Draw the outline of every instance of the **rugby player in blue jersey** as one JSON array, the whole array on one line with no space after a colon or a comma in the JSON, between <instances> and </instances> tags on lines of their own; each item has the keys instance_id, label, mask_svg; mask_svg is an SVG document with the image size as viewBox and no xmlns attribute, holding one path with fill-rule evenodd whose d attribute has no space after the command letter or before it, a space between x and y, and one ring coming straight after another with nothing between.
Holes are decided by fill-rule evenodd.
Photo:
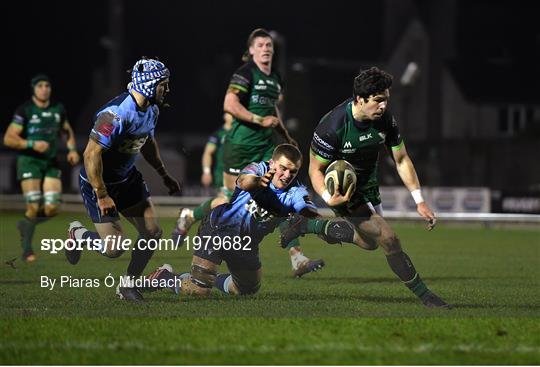
<instances>
[{"instance_id":1,"label":"rugby player in blue jersey","mask_svg":"<svg viewBox=\"0 0 540 367\"><path fill-rule=\"evenodd\" d=\"M180 275L174 274L170 265L163 265L147 277L151 280L157 280L156 283L177 284L176 277L181 278L181 287L169 287L178 294L207 295L213 286L226 293L241 295L256 293L260 287L261 275L261 263L259 257L259 245L263 238L288 218L289 214L296 213L309 218L318 217L317 209L310 200L306 187L300 184L296 178L302 163L302 156L298 148L290 144L282 144L276 147L269 162L252 163L243 169L238 177L235 190L230 202L216 207L203 219L196 237L189 240L194 249L191 271ZM344 220L338 219L323 228L319 225L319 234L337 241L340 239L332 236L335 223L344 224ZM230 273L218 274L218 267L225 260ZM146 290L156 290L162 287L154 287Z\"/></svg>"},{"instance_id":2,"label":"rugby player in blue jersey","mask_svg":"<svg viewBox=\"0 0 540 367\"><path fill-rule=\"evenodd\" d=\"M170 195L180 191L180 185L166 170L160 155L154 132L159 114L159 106L163 105L164 99L169 91L169 71L161 61L144 57L134 64L131 74L131 82L128 86L128 90L110 101L95 114L93 127L84 154L84 165L80 173L80 191L88 213L94 223L97 232L90 231L77 221L70 223L68 233L70 239L77 240L91 239L95 246L97 239L103 239L109 236L124 237L119 216L119 212L137 229L140 240L159 239L162 234L147 186L141 174L135 167L135 160L139 152L161 177ZM128 286L134 277L141 275L153 252L145 247L139 249L137 240L131 252L131 260L128 266L125 285L117 287L117 294L121 299L134 300L141 300L143 295L133 286ZM125 251L118 246L104 246L100 248L93 247L106 257L114 258L119 256ZM66 257L71 264L78 264L82 251L77 247L73 249L66 249Z\"/></svg>"}]
</instances>

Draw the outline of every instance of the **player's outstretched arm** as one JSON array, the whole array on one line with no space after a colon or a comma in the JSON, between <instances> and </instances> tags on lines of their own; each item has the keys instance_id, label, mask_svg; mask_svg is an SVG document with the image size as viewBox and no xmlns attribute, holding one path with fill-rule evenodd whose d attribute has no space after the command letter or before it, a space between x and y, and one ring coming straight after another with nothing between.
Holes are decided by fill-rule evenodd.
<instances>
[{"instance_id":1,"label":"player's outstretched arm","mask_svg":"<svg viewBox=\"0 0 540 367\"><path fill-rule=\"evenodd\" d=\"M176 193L181 191L181 186L167 171L161 158L157 142L154 138L148 138L143 146L140 151L144 158L156 171L162 178L164 185L169 189L169 195Z\"/></svg>"},{"instance_id":2,"label":"player's outstretched arm","mask_svg":"<svg viewBox=\"0 0 540 367\"><path fill-rule=\"evenodd\" d=\"M431 209L424 200L421 193L419 180L413 164L407 152L404 143L400 148L400 149L392 151L393 157L396 163L396 168L399 175L407 189L410 191L417 206L417 213L428 221L428 229L430 230L434 228L436 221L435 215Z\"/></svg>"}]
</instances>

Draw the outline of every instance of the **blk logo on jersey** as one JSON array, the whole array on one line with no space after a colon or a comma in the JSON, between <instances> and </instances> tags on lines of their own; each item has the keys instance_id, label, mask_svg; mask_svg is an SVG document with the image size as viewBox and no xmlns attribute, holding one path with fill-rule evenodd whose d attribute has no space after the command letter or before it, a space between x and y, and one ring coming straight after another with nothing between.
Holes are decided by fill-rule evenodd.
<instances>
[{"instance_id":1,"label":"blk logo on jersey","mask_svg":"<svg viewBox=\"0 0 540 367\"><path fill-rule=\"evenodd\" d=\"M366 135L364 135L359 137L359 141L361 142L372 138L372 134L370 133Z\"/></svg>"}]
</instances>

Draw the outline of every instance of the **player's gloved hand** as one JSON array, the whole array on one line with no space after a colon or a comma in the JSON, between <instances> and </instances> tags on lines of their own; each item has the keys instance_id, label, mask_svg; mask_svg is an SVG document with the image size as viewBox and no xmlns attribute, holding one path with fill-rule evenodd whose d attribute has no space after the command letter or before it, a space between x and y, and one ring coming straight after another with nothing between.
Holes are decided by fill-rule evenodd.
<instances>
[{"instance_id":1,"label":"player's gloved hand","mask_svg":"<svg viewBox=\"0 0 540 367\"><path fill-rule=\"evenodd\" d=\"M260 178L259 185L262 188L267 188L273 177L275 173L275 170L269 170L265 175Z\"/></svg>"},{"instance_id":2,"label":"player's gloved hand","mask_svg":"<svg viewBox=\"0 0 540 367\"><path fill-rule=\"evenodd\" d=\"M172 195L181 191L181 186L179 182L168 174L163 175L162 177L164 185L168 188L168 195Z\"/></svg>"},{"instance_id":3,"label":"player's gloved hand","mask_svg":"<svg viewBox=\"0 0 540 367\"><path fill-rule=\"evenodd\" d=\"M32 149L37 152L40 153L44 153L49 150L49 144L47 141L37 140L33 142Z\"/></svg>"},{"instance_id":4,"label":"player's gloved hand","mask_svg":"<svg viewBox=\"0 0 540 367\"><path fill-rule=\"evenodd\" d=\"M74 151L69 151L67 155L67 160L69 164L73 166L77 164L79 162L80 158L78 152Z\"/></svg>"},{"instance_id":5,"label":"player's gloved hand","mask_svg":"<svg viewBox=\"0 0 540 367\"><path fill-rule=\"evenodd\" d=\"M99 208L102 216L111 216L115 214L116 212L116 206L113 199L109 196L107 195L105 196L97 199Z\"/></svg>"},{"instance_id":6,"label":"player's gloved hand","mask_svg":"<svg viewBox=\"0 0 540 367\"><path fill-rule=\"evenodd\" d=\"M431 231L435 226L437 221L435 215L431 209L425 202L420 202L422 203L417 204L417 210L418 214L427 220L428 224L427 230Z\"/></svg>"},{"instance_id":7,"label":"player's gloved hand","mask_svg":"<svg viewBox=\"0 0 540 367\"><path fill-rule=\"evenodd\" d=\"M339 190L339 184L340 183L336 182L334 193L327 202L326 202L328 206L332 207L336 207L341 206L350 201L351 198L353 194L353 185L350 185L345 195L341 195L340 191Z\"/></svg>"},{"instance_id":8,"label":"player's gloved hand","mask_svg":"<svg viewBox=\"0 0 540 367\"><path fill-rule=\"evenodd\" d=\"M261 126L268 128L272 128L275 127L279 124L279 120L276 116L270 115L264 117L262 123L261 121Z\"/></svg>"},{"instance_id":9,"label":"player's gloved hand","mask_svg":"<svg viewBox=\"0 0 540 367\"><path fill-rule=\"evenodd\" d=\"M212 184L213 178L212 179L212 174L208 173L203 173L201 177L201 183L204 187L208 187Z\"/></svg>"}]
</instances>

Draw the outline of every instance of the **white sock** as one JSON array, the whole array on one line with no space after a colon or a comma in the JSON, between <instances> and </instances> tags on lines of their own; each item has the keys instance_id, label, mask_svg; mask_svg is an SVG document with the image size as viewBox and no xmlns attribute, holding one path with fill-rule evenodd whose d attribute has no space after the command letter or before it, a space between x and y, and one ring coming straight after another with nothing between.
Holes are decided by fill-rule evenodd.
<instances>
[{"instance_id":1,"label":"white sock","mask_svg":"<svg viewBox=\"0 0 540 367\"><path fill-rule=\"evenodd\" d=\"M292 267L294 270L298 269L299 265L310 260L302 253L300 252L293 255L290 257L292 265Z\"/></svg>"},{"instance_id":2,"label":"white sock","mask_svg":"<svg viewBox=\"0 0 540 367\"><path fill-rule=\"evenodd\" d=\"M83 228L79 228L74 231L74 235L77 240L82 239L82 234L89 230L85 229L87 228L81 227Z\"/></svg>"}]
</instances>

